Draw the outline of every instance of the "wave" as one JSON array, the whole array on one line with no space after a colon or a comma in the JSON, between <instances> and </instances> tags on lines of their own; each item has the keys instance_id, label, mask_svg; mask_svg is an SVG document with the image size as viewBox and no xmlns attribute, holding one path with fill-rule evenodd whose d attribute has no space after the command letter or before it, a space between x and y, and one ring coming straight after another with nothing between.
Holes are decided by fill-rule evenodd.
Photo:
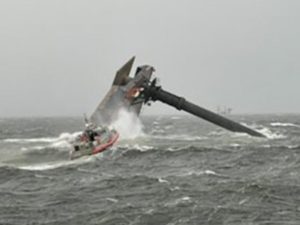
<instances>
[{"instance_id":1,"label":"wave","mask_svg":"<svg viewBox=\"0 0 300 225\"><path fill-rule=\"evenodd\" d=\"M63 133L58 136L60 137L49 137L31 138L19 138L5 139L1 140L1 142L8 143L21 143L19 144L26 143L53 143L61 141L66 141L70 142L75 139L76 136L82 132L75 132L73 133Z\"/></svg>"},{"instance_id":2,"label":"wave","mask_svg":"<svg viewBox=\"0 0 300 225\"><path fill-rule=\"evenodd\" d=\"M79 165L83 164L88 163L95 160L95 159L96 158L87 156L88 157L83 157L79 159L75 160L68 160L70 159L56 161L50 162L35 163L31 163L27 165L26 164L20 165L4 165L7 166L15 168L22 170L33 171L40 171L56 169L58 168L71 166L74 165Z\"/></svg>"},{"instance_id":3,"label":"wave","mask_svg":"<svg viewBox=\"0 0 300 225\"><path fill-rule=\"evenodd\" d=\"M196 146L190 145L186 145L186 146L174 148L171 148L167 146L159 148L150 146L143 149L143 146L134 146L137 148L119 148L118 147L117 152L121 153L124 160L135 158L140 158L138 159L143 160L146 158L150 157L152 159L150 160L157 159L166 159L179 158L184 159L194 157L208 153L215 152L231 153L233 151L226 149L218 148L214 147L214 148Z\"/></svg>"},{"instance_id":4,"label":"wave","mask_svg":"<svg viewBox=\"0 0 300 225\"><path fill-rule=\"evenodd\" d=\"M3 139L2 142L7 143L49 143L53 142L57 140L57 138L49 137L44 137L42 138L34 138L26 139L28 138L12 139Z\"/></svg>"},{"instance_id":5,"label":"wave","mask_svg":"<svg viewBox=\"0 0 300 225\"><path fill-rule=\"evenodd\" d=\"M283 134L278 132L274 132L269 128L261 125L255 124L253 124L249 125L245 123L241 123L244 125L260 133L261 133L269 139L284 139L287 137ZM236 133L233 135L238 136L247 136L252 138L253 137L249 135L244 133Z\"/></svg>"},{"instance_id":6,"label":"wave","mask_svg":"<svg viewBox=\"0 0 300 225\"><path fill-rule=\"evenodd\" d=\"M36 170L43 170L55 168L61 166L60 163L62 160L69 161L68 153L71 148L71 141L78 135L78 131L74 133L63 133L56 137L27 138L15 139L6 139L1 141L7 143L12 143L12 145L4 145L0 157L0 161L6 165L18 167L22 165L21 169Z\"/></svg>"},{"instance_id":7,"label":"wave","mask_svg":"<svg viewBox=\"0 0 300 225\"><path fill-rule=\"evenodd\" d=\"M125 144L121 145L118 145L117 148L120 149L125 149L136 150L141 152L150 151L148 150L152 150L155 148L152 146L147 145L131 144Z\"/></svg>"},{"instance_id":8,"label":"wave","mask_svg":"<svg viewBox=\"0 0 300 225\"><path fill-rule=\"evenodd\" d=\"M47 146L34 146L29 148L27 147L23 147L22 146L21 151L25 152L32 151L40 151L45 149L48 148L48 144Z\"/></svg>"},{"instance_id":9,"label":"wave","mask_svg":"<svg viewBox=\"0 0 300 225\"><path fill-rule=\"evenodd\" d=\"M18 166L16 167L22 170L38 171L54 169L64 166L66 166L69 164L65 162L58 162L54 163L45 163L33 165Z\"/></svg>"},{"instance_id":10,"label":"wave","mask_svg":"<svg viewBox=\"0 0 300 225\"><path fill-rule=\"evenodd\" d=\"M295 124L291 123L284 123L278 122L274 122L269 124L274 127L295 127L300 128L300 125Z\"/></svg>"},{"instance_id":11,"label":"wave","mask_svg":"<svg viewBox=\"0 0 300 225\"><path fill-rule=\"evenodd\" d=\"M300 145L288 145L287 148L290 149L300 149Z\"/></svg>"},{"instance_id":12,"label":"wave","mask_svg":"<svg viewBox=\"0 0 300 225\"><path fill-rule=\"evenodd\" d=\"M294 144L296 145L280 145L282 144L276 145L266 144L261 146L259 146L265 149L273 149L288 150L295 150L300 149L300 145Z\"/></svg>"},{"instance_id":13,"label":"wave","mask_svg":"<svg viewBox=\"0 0 300 225\"><path fill-rule=\"evenodd\" d=\"M217 176L218 175L215 171L209 170L205 170L195 171L193 170L188 172L182 175L185 176L190 176L194 175L198 176L205 175L213 175Z\"/></svg>"},{"instance_id":14,"label":"wave","mask_svg":"<svg viewBox=\"0 0 300 225\"><path fill-rule=\"evenodd\" d=\"M182 205L182 206L190 204L193 202L191 197L187 196L183 196L185 197L181 197L174 200L169 201L164 204L165 207L173 207Z\"/></svg>"},{"instance_id":15,"label":"wave","mask_svg":"<svg viewBox=\"0 0 300 225\"><path fill-rule=\"evenodd\" d=\"M266 127L263 127L257 130L260 132L264 135L269 139L285 139L286 137L287 136L281 133L271 131L270 129Z\"/></svg>"},{"instance_id":16,"label":"wave","mask_svg":"<svg viewBox=\"0 0 300 225\"><path fill-rule=\"evenodd\" d=\"M183 135L163 135L165 136L161 135L152 135L148 137L155 139L170 140L177 140L190 141L194 141L205 140L209 138L204 136L199 136Z\"/></svg>"}]
</instances>

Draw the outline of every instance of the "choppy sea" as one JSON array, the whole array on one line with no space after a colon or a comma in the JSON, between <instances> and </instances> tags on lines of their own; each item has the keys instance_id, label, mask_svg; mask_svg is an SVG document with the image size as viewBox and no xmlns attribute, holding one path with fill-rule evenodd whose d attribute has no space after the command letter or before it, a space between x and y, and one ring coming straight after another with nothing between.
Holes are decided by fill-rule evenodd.
<instances>
[{"instance_id":1,"label":"choppy sea","mask_svg":"<svg viewBox=\"0 0 300 225\"><path fill-rule=\"evenodd\" d=\"M81 118L12 118L0 119L0 224L7 225L42 224L56 224L85 225L92 224L119 225L123 224L138 225L174 225L197 224L272 225L300 225L300 115L241 115L230 117L265 134L269 138L256 138L243 134L232 133L190 116L145 116L141 118L143 126L141 131L133 137L121 136L120 140L112 149L95 156L87 156L74 161L69 161L70 139L85 127Z\"/></svg>"}]
</instances>

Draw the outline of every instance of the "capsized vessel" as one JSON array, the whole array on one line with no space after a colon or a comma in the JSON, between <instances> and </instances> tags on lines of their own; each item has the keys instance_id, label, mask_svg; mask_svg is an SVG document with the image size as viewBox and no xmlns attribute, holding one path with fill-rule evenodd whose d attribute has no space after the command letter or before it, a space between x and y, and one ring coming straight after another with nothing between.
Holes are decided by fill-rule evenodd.
<instances>
[{"instance_id":1,"label":"capsized vessel","mask_svg":"<svg viewBox=\"0 0 300 225\"><path fill-rule=\"evenodd\" d=\"M153 67L148 65L140 66L136 69L135 75L132 77L129 76L135 58L133 57L117 71L112 86L102 101L91 116L90 121L96 124L106 124L108 125L117 118L120 109L125 109L130 112L136 113L137 117L140 113L141 109L144 104L149 104L152 102L159 101L175 108L181 110L219 126L224 128L230 131L246 133L255 137L265 137L265 135L255 130L204 108L170 92L164 90L161 86L157 84L157 78L151 79L154 71L155 71Z\"/></svg>"}]
</instances>

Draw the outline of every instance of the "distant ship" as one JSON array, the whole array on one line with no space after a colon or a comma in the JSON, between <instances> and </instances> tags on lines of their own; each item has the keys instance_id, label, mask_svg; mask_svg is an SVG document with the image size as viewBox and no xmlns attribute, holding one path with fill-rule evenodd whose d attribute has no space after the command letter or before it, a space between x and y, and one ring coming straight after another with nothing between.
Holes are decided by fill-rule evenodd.
<instances>
[{"instance_id":1,"label":"distant ship","mask_svg":"<svg viewBox=\"0 0 300 225\"><path fill-rule=\"evenodd\" d=\"M215 111L219 114L224 115L230 115L232 113L233 109L231 107L221 106L217 106L217 110Z\"/></svg>"}]
</instances>

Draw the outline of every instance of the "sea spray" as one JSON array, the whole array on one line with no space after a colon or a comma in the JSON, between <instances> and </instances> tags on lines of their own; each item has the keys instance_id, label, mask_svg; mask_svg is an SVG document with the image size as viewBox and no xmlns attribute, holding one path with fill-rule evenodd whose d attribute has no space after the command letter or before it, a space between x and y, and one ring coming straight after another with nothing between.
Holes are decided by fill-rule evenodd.
<instances>
[{"instance_id":1,"label":"sea spray","mask_svg":"<svg viewBox=\"0 0 300 225\"><path fill-rule=\"evenodd\" d=\"M115 129L119 132L121 140L122 139L134 139L138 137L143 135L143 126L140 120L136 114L127 110L123 108L119 110L117 118L111 125L110 127Z\"/></svg>"}]
</instances>

